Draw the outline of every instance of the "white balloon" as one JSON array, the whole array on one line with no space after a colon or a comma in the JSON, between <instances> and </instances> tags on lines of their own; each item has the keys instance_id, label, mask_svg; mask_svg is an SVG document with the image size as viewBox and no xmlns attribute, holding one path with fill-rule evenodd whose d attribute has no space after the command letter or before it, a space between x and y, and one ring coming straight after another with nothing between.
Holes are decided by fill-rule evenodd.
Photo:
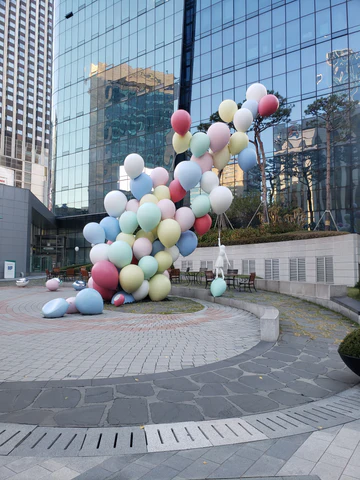
<instances>
[{"instance_id":1,"label":"white balloon","mask_svg":"<svg viewBox=\"0 0 360 480\"><path fill-rule=\"evenodd\" d=\"M124 167L125 171L130 178L133 179L139 176L142 172L144 168L144 162L143 158L139 155L135 153L133 153L128 155L125 159L124 163Z\"/></svg>"},{"instance_id":2,"label":"white balloon","mask_svg":"<svg viewBox=\"0 0 360 480\"><path fill-rule=\"evenodd\" d=\"M139 301L143 299L148 295L149 291L149 282L146 280L144 280L140 287L134 292L132 293L132 297L133 295L135 301Z\"/></svg>"},{"instance_id":3,"label":"white balloon","mask_svg":"<svg viewBox=\"0 0 360 480\"><path fill-rule=\"evenodd\" d=\"M94 264L100 261L107 260L108 262L109 258L108 256L110 245L102 243L101 243L92 247L92 248L89 255L90 257L90 261Z\"/></svg>"},{"instance_id":4,"label":"white balloon","mask_svg":"<svg viewBox=\"0 0 360 480\"><path fill-rule=\"evenodd\" d=\"M245 132L248 130L251 125L253 121L253 116L250 110L249 110L245 108L241 108L235 113L233 121L234 125L237 130L241 132Z\"/></svg>"},{"instance_id":5,"label":"white balloon","mask_svg":"<svg viewBox=\"0 0 360 480\"><path fill-rule=\"evenodd\" d=\"M229 208L231 204L233 199L233 195L231 191L227 187L223 186L219 186L214 188L211 192L209 196L212 209L215 214L219 215L225 212Z\"/></svg>"},{"instance_id":6,"label":"white balloon","mask_svg":"<svg viewBox=\"0 0 360 480\"><path fill-rule=\"evenodd\" d=\"M119 217L125 210L127 203L127 199L124 193L118 190L113 190L106 195L104 199L104 205L105 209L109 216L115 217Z\"/></svg>"},{"instance_id":7,"label":"white balloon","mask_svg":"<svg viewBox=\"0 0 360 480\"><path fill-rule=\"evenodd\" d=\"M164 252L165 251L167 252L171 255L173 262L173 263L179 258L180 254L178 247L175 245L169 248L165 248Z\"/></svg>"},{"instance_id":8,"label":"white balloon","mask_svg":"<svg viewBox=\"0 0 360 480\"><path fill-rule=\"evenodd\" d=\"M208 171L203 173L201 180L200 186L202 190L209 194L215 187L219 186L219 179L217 175L212 171Z\"/></svg>"},{"instance_id":9,"label":"white balloon","mask_svg":"<svg viewBox=\"0 0 360 480\"><path fill-rule=\"evenodd\" d=\"M249 100L254 100L258 102L262 99L261 98L267 95L267 90L265 86L263 84L259 83L255 83L251 85L250 86L246 92L246 99Z\"/></svg>"}]
</instances>

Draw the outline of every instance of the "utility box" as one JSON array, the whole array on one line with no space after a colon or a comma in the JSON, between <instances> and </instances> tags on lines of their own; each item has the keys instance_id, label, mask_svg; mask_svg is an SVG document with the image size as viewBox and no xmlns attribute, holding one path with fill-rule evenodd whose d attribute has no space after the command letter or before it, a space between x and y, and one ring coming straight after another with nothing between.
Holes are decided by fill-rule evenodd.
<instances>
[{"instance_id":1,"label":"utility box","mask_svg":"<svg viewBox=\"0 0 360 480\"><path fill-rule=\"evenodd\" d=\"M14 261L8 260L4 262L4 278L7 279L14 279L16 274L16 262Z\"/></svg>"}]
</instances>

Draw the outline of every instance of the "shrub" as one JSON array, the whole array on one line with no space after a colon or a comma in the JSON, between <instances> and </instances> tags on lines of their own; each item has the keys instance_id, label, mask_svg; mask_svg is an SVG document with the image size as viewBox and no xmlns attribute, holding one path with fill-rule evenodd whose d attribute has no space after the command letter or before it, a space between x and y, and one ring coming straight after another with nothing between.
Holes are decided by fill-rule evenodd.
<instances>
[{"instance_id":1,"label":"shrub","mask_svg":"<svg viewBox=\"0 0 360 480\"><path fill-rule=\"evenodd\" d=\"M360 358L360 328L357 328L357 329L348 334L344 339L340 345L338 350L339 354L346 355L353 357Z\"/></svg>"}]
</instances>

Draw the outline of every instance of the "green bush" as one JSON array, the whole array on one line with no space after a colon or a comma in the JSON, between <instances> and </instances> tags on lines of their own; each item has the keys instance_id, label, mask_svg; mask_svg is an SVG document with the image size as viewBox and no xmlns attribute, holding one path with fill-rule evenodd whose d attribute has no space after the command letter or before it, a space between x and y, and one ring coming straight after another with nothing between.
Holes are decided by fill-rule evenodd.
<instances>
[{"instance_id":1,"label":"green bush","mask_svg":"<svg viewBox=\"0 0 360 480\"><path fill-rule=\"evenodd\" d=\"M63 267L61 267L61 272L65 272L68 269L73 268L75 269L75 273L79 273L80 272L80 268L84 267L88 271L90 271L93 265L91 264L73 264L75 265L70 265Z\"/></svg>"},{"instance_id":2,"label":"green bush","mask_svg":"<svg viewBox=\"0 0 360 480\"><path fill-rule=\"evenodd\" d=\"M357 329L348 334L344 339L340 345L338 351L341 354L346 355L357 358L360 358L360 328L357 328Z\"/></svg>"}]
</instances>

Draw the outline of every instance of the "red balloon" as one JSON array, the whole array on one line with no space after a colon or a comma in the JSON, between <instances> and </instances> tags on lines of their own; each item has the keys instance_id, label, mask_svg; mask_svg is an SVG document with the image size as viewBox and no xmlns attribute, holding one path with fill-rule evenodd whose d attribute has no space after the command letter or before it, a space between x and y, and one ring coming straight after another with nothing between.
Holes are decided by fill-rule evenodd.
<instances>
[{"instance_id":1,"label":"red balloon","mask_svg":"<svg viewBox=\"0 0 360 480\"><path fill-rule=\"evenodd\" d=\"M180 109L173 113L172 117L171 118L171 124L175 132L182 136L183 136L189 131L191 124L191 119L190 115L187 111Z\"/></svg>"},{"instance_id":2,"label":"red balloon","mask_svg":"<svg viewBox=\"0 0 360 480\"><path fill-rule=\"evenodd\" d=\"M206 233L210 230L212 224L212 220L209 214L207 214L203 216L196 219L194 225L194 229L196 233L200 236L201 236Z\"/></svg>"},{"instance_id":3,"label":"red balloon","mask_svg":"<svg viewBox=\"0 0 360 480\"><path fill-rule=\"evenodd\" d=\"M279 102L277 97L276 96L272 94L268 94L261 98L261 99L258 105L258 112L260 116L266 117L271 115L276 112L279 106Z\"/></svg>"},{"instance_id":4,"label":"red balloon","mask_svg":"<svg viewBox=\"0 0 360 480\"><path fill-rule=\"evenodd\" d=\"M113 242L109 240L106 242L108 245L111 245Z\"/></svg>"},{"instance_id":5,"label":"red balloon","mask_svg":"<svg viewBox=\"0 0 360 480\"><path fill-rule=\"evenodd\" d=\"M171 199L174 203L178 202L184 198L187 192L183 188L180 183L178 179L174 179L169 185L169 188Z\"/></svg>"},{"instance_id":6,"label":"red balloon","mask_svg":"<svg viewBox=\"0 0 360 480\"><path fill-rule=\"evenodd\" d=\"M114 301L114 305L117 307L123 305L125 301L125 296L123 294L119 294Z\"/></svg>"},{"instance_id":7,"label":"red balloon","mask_svg":"<svg viewBox=\"0 0 360 480\"><path fill-rule=\"evenodd\" d=\"M131 263L131 264L138 265L139 260L133 255L133 257Z\"/></svg>"},{"instance_id":8,"label":"red balloon","mask_svg":"<svg viewBox=\"0 0 360 480\"><path fill-rule=\"evenodd\" d=\"M110 301L115 293L115 290L111 290L100 286L94 281L92 283L92 288L99 292L101 295L104 301Z\"/></svg>"},{"instance_id":9,"label":"red balloon","mask_svg":"<svg viewBox=\"0 0 360 480\"><path fill-rule=\"evenodd\" d=\"M92 271L91 271L94 282L101 287L111 290L116 290L119 281L118 272L117 268L111 262L106 260L101 260L103 261L96 262L92 268Z\"/></svg>"}]
</instances>

